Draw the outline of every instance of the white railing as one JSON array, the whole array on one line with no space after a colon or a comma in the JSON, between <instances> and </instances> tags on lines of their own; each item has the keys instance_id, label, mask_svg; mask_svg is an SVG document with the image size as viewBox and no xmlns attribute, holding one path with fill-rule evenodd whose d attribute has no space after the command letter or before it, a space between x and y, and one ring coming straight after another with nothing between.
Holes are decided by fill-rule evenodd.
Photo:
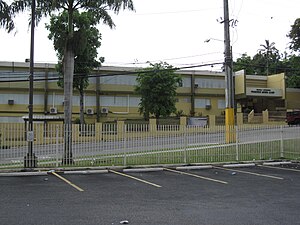
<instances>
[{"instance_id":1,"label":"white railing","mask_svg":"<svg viewBox=\"0 0 300 225\"><path fill-rule=\"evenodd\" d=\"M72 125L71 143L67 146L64 130L68 130L61 124L35 124L34 129L35 138L33 144L33 152L37 159L37 167L48 168L75 166L87 167L96 166L120 166L143 165L203 163L277 159L281 158L294 159L300 159L300 126L270 125L249 125L235 126L228 130L223 126L205 127L174 125L124 124L124 122L119 122L115 124ZM26 139L26 128L24 124L0 124L0 168L7 168L24 167L24 157L28 151L28 143Z\"/></svg>"}]
</instances>

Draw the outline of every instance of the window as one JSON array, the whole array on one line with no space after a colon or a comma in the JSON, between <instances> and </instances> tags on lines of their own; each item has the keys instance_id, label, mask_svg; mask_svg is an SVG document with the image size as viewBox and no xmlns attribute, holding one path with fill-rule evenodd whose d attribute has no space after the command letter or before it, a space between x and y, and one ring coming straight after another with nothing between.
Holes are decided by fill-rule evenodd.
<instances>
[{"instance_id":1,"label":"window","mask_svg":"<svg viewBox=\"0 0 300 225\"><path fill-rule=\"evenodd\" d=\"M210 107L211 103L210 99L195 99L195 108L205 108L209 105Z\"/></svg>"},{"instance_id":2,"label":"window","mask_svg":"<svg viewBox=\"0 0 300 225\"><path fill-rule=\"evenodd\" d=\"M111 107L109 106L128 107L126 106L134 107L138 107L139 102L140 104L140 99L139 97L121 96L100 96L100 105L102 106L106 106Z\"/></svg>"},{"instance_id":3,"label":"window","mask_svg":"<svg viewBox=\"0 0 300 225\"><path fill-rule=\"evenodd\" d=\"M27 94L1 94L0 97L0 104L8 104L8 100L14 100L14 104L28 104L28 98L29 98ZM44 95L36 95L36 93L33 97L33 100L34 104L44 104Z\"/></svg>"},{"instance_id":4,"label":"window","mask_svg":"<svg viewBox=\"0 0 300 225\"><path fill-rule=\"evenodd\" d=\"M196 78L195 81L196 84L198 84L198 88L225 88L225 80L221 79L210 79Z\"/></svg>"},{"instance_id":5,"label":"window","mask_svg":"<svg viewBox=\"0 0 300 225\"><path fill-rule=\"evenodd\" d=\"M113 75L115 76L110 76L100 77L100 84L105 84L122 85L129 85L133 86L137 85L136 78L136 76L130 75Z\"/></svg>"},{"instance_id":6,"label":"window","mask_svg":"<svg viewBox=\"0 0 300 225\"><path fill-rule=\"evenodd\" d=\"M218 109L225 109L226 105L225 100L223 99L219 99L218 102Z\"/></svg>"},{"instance_id":7,"label":"window","mask_svg":"<svg viewBox=\"0 0 300 225\"><path fill-rule=\"evenodd\" d=\"M182 87L191 87L191 78L185 77L183 77L182 80Z\"/></svg>"}]
</instances>

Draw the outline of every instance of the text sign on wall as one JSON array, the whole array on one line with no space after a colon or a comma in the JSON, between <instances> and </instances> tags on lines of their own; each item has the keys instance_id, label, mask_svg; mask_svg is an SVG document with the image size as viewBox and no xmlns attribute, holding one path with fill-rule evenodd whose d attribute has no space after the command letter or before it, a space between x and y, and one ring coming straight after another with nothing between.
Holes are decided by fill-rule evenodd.
<instances>
[{"instance_id":1,"label":"text sign on wall","mask_svg":"<svg viewBox=\"0 0 300 225\"><path fill-rule=\"evenodd\" d=\"M256 96L273 97L282 97L282 90L278 89L268 88L247 88L246 93L249 96Z\"/></svg>"}]
</instances>

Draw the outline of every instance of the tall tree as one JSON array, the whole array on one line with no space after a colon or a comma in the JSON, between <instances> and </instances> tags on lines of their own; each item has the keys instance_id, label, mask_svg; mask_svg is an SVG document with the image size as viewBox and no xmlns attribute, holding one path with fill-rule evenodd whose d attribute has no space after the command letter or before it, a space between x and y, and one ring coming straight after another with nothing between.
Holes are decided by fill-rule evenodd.
<instances>
[{"instance_id":1,"label":"tall tree","mask_svg":"<svg viewBox=\"0 0 300 225\"><path fill-rule=\"evenodd\" d=\"M269 73L269 65L272 60L276 59L279 54L274 42L269 43L271 42L269 40L265 40L265 44L261 44L262 49L259 49L259 54L260 54L265 58L266 64L266 74L268 77Z\"/></svg>"},{"instance_id":2,"label":"tall tree","mask_svg":"<svg viewBox=\"0 0 300 225\"><path fill-rule=\"evenodd\" d=\"M9 7L9 14L13 15L31 8L33 1L36 1L36 5L38 9L36 12L36 19L37 23L43 16L48 16L55 12L60 12L65 10L68 14L68 20L67 24L68 30L66 41L64 44L64 57L62 61L63 65L64 81L64 103L65 141L63 164L69 164L73 162L72 155L72 131L71 127L72 119L72 106L74 63L74 52L76 48L76 44L74 36L74 14L77 10L89 12L93 13L95 17L95 21L100 22L100 21L112 28L116 26L108 12L109 10L117 14L122 9L134 10L133 1L131 0L103 0L99 1L95 0L53 0L49 1L41 0L14 0Z\"/></svg>"},{"instance_id":3,"label":"tall tree","mask_svg":"<svg viewBox=\"0 0 300 225\"><path fill-rule=\"evenodd\" d=\"M141 95L141 101L139 106L139 110L141 114L143 114L145 119L149 118L150 114L153 114L157 119L161 116L165 117L177 111L175 106L176 102L176 91L177 87L181 84L182 80L179 75L175 74L173 66L170 65L164 62L160 62L162 63L150 64L149 68L144 69L138 74L137 81L138 85L136 86L135 90L137 94Z\"/></svg>"},{"instance_id":4,"label":"tall tree","mask_svg":"<svg viewBox=\"0 0 300 225\"><path fill-rule=\"evenodd\" d=\"M79 13L77 10L74 14L74 40L77 44L77 47L74 52L75 56L75 60L73 88L79 91L80 97L80 123L83 124L84 122L84 90L89 86L89 80L88 76L92 69L100 66L104 59L105 58L101 57L97 61L97 48L99 48L101 44L101 36L96 26L96 22L92 13L88 12ZM67 26L66 26L68 17L67 13L63 12L57 16L53 15L50 21L50 25L46 25L46 27L50 32L49 39L53 39L54 47L57 52L58 59L60 60L57 67L61 79L59 79L58 84L62 88L64 87L63 76L63 66L61 62L63 58L64 50L64 46L65 40L67 36Z\"/></svg>"},{"instance_id":5,"label":"tall tree","mask_svg":"<svg viewBox=\"0 0 300 225\"><path fill-rule=\"evenodd\" d=\"M289 44L289 48L294 51L299 53L300 51L300 18L297 18L294 22L294 23L291 27L291 29L287 36L287 38L288 36L291 40ZM300 71L297 70L298 74L295 74L288 76L288 80L287 82L290 87L295 87L300 88ZM295 56L295 54L291 59L293 65L298 69L299 67L299 56Z\"/></svg>"},{"instance_id":6,"label":"tall tree","mask_svg":"<svg viewBox=\"0 0 300 225\"><path fill-rule=\"evenodd\" d=\"M291 29L287 36L291 39L291 41L289 47L292 50L298 52L300 51L300 18L297 18L294 23L291 27Z\"/></svg>"}]
</instances>

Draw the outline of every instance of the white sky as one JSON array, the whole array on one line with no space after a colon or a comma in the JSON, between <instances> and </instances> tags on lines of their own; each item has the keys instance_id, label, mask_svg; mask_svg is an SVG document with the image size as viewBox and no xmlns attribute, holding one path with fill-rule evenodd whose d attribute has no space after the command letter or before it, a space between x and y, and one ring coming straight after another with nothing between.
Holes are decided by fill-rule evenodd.
<instances>
[{"instance_id":1,"label":"white sky","mask_svg":"<svg viewBox=\"0 0 300 225\"><path fill-rule=\"evenodd\" d=\"M224 45L222 41L213 40L208 43L203 42L209 38L224 40L224 26L216 21L223 16L223 0L134 0L136 12L120 12L118 16L113 15L113 19L116 25L116 29L111 30L103 25L98 25L102 36L102 45L99 50L99 56L105 56L105 65L114 66L144 66L147 61L155 62L160 61L165 61L175 66L184 66L223 61ZM286 36L290 30L296 18L300 17L300 0L229 0L230 18L239 21L236 27L231 29L231 43L233 47L233 57L238 58L243 53L253 56L264 42L268 38L281 52L288 51L287 46L290 40ZM18 61L22 62L29 57L30 43L30 30L28 26L28 15L23 15L16 21L17 31L8 34L2 29L0 33L0 61ZM57 59L52 43L47 37L49 32L44 28L47 18L40 23L35 32L35 62L55 63ZM217 65L213 70L219 70Z\"/></svg>"}]
</instances>

